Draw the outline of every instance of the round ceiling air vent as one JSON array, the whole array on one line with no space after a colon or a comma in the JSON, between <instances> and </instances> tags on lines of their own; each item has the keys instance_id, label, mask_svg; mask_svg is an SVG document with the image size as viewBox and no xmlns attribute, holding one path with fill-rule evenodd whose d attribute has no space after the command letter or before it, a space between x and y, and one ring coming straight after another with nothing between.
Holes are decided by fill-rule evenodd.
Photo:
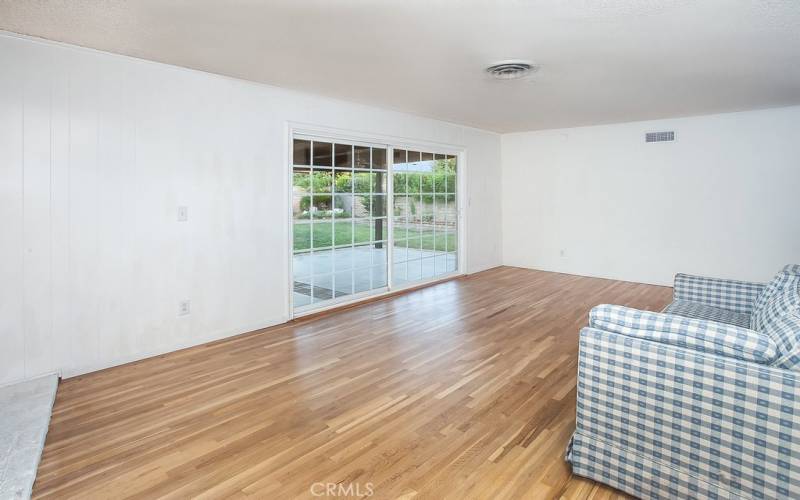
<instances>
[{"instance_id":1,"label":"round ceiling air vent","mask_svg":"<svg viewBox=\"0 0 800 500\"><path fill-rule=\"evenodd\" d=\"M493 64L486 68L486 71L492 78L500 80L512 80L522 78L538 70L538 66L535 65L528 61L520 60L505 60Z\"/></svg>"}]
</instances>

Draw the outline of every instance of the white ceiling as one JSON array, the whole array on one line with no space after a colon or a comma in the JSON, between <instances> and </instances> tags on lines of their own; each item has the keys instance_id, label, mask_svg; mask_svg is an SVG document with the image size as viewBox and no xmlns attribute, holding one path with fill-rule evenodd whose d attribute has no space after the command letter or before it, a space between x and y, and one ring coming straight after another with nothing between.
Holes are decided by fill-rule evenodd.
<instances>
[{"instance_id":1,"label":"white ceiling","mask_svg":"<svg viewBox=\"0 0 800 500\"><path fill-rule=\"evenodd\" d=\"M64 0L56 1L4 0L0 2L0 29L409 112L500 132L506 132L691 115L767 107L800 103L800 0L519 0L515 1L439 0L236 0ZM530 80L509 82L491 81L481 72L488 63L509 58L529 59L543 66Z\"/></svg>"}]
</instances>

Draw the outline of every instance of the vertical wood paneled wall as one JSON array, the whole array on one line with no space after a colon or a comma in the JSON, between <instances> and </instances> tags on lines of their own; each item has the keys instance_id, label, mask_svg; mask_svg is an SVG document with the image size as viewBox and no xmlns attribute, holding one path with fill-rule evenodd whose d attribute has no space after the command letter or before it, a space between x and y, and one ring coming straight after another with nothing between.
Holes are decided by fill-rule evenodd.
<instances>
[{"instance_id":1,"label":"vertical wood paneled wall","mask_svg":"<svg viewBox=\"0 0 800 500\"><path fill-rule=\"evenodd\" d=\"M464 146L469 156L467 253L470 272L500 264L500 136L450 124L168 66L0 33L0 384L57 371L72 375L286 321L288 238L284 220L288 210L284 155L288 121ZM177 316L178 301L191 300L191 315ZM177 206L189 206L189 222L177 222Z\"/></svg>"}]
</instances>

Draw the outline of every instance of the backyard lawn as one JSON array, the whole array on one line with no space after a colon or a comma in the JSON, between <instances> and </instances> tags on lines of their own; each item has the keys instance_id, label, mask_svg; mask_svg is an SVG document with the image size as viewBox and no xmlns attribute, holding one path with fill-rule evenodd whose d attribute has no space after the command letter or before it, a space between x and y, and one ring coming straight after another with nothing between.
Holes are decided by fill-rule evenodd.
<instances>
[{"instance_id":1,"label":"backyard lawn","mask_svg":"<svg viewBox=\"0 0 800 500\"><path fill-rule=\"evenodd\" d=\"M311 223L295 223L293 232L294 238L294 251L310 250L312 244L312 224L313 226L313 248L322 248L337 245L361 244L368 243L373 240L374 224L367 222L358 222L353 224L349 221L341 221L333 223L327 221ZM395 245L414 249L444 251L452 251L456 249L457 241L455 232L449 232L445 234L441 231L435 231L426 228L420 229L413 226L407 231L398 231L395 237ZM388 239L388 229L384 227L383 239ZM401 234L407 237L407 241L397 236Z\"/></svg>"}]
</instances>

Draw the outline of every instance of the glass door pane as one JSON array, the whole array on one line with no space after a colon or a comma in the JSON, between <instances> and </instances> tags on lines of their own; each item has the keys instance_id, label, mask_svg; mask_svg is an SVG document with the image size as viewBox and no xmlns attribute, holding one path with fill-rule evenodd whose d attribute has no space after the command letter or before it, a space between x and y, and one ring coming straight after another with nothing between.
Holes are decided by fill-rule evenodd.
<instances>
[{"instance_id":1,"label":"glass door pane","mask_svg":"<svg viewBox=\"0 0 800 500\"><path fill-rule=\"evenodd\" d=\"M394 149L392 170L393 180L392 212L393 216L393 239L392 276L394 285L402 285L435 278L458 271L458 208L456 188L457 184L457 156L422 151Z\"/></svg>"}]
</instances>

